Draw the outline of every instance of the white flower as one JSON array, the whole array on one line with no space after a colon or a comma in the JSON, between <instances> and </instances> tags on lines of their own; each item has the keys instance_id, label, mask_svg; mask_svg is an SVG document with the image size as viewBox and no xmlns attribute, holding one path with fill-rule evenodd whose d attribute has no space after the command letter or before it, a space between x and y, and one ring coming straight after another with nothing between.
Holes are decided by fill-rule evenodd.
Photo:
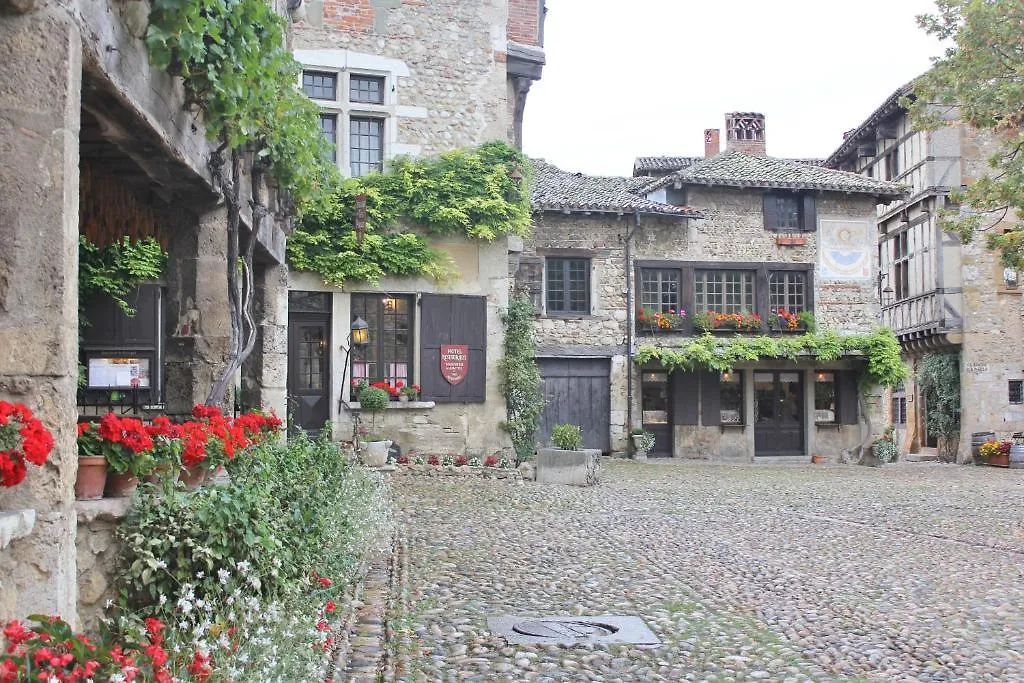
<instances>
[{"instance_id":1,"label":"white flower","mask_svg":"<svg viewBox=\"0 0 1024 683\"><path fill-rule=\"evenodd\" d=\"M237 562L236 567L238 571L243 573L248 572L251 568L251 564L246 560L242 560Z\"/></svg>"},{"instance_id":2,"label":"white flower","mask_svg":"<svg viewBox=\"0 0 1024 683\"><path fill-rule=\"evenodd\" d=\"M157 561L155 565L157 569L166 569L167 565L166 561L161 559Z\"/></svg>"},{"instance_id":3,"label":"white flower","mask_svg":"<svg viewBox=\"0 0 1024 683\"><path fill-rule=\"evenodd\" d=\"M228 580L232 574L226 569L222 568L217 571L218 578L221 584L226 585Z\"/></svg>"},{"instance_id":4,"label":"white flower","mask_svg":"<svg viewBox=\"0 0 1024 683\"><path fill-rule=\"evenodd\" d=\"M111 675L110 679L110 683L126 683L126 677L120 673L116 673Z\"/></svg>"},{"instance_id":5,"label":"white flower","mask_svg":"<svg viewBox=\"0 0 1024 683\"><path fill-rule=\"evenodd\" d=\"M114 600L110 598L108 598L105 603L105 609L110 609L114 604Z\"/></svg>"},{"instance_id":6,"label":"white flower","mask_svg":"<svg viewBox=\"0 0 1024 683\"><path fill-rule=\"evenodd\" d=\"M48 682L46 683L61 683L59 679L55 676L51 676L48 680Z\"/></svg>"},{"instance_id":7,"label":"white flower","mask_svg":"<svg viewBox=\"0 0 1024 683\"><path fill-rule=\"evenodd\" d=\"M204 571L200 571L196 573L196 577L197 579L201 579L204 578L205 574L205 572Z\"/></svg>"},{"instance_id":8,"label":"white flower","mask_svg":"<svg viewBox=\"0 0 1024 683\"><path fill-rule=\"evenodd\" d=\"M163 606L167 602L167 598L165 594L160 594L159 599L159 605Z\"/></svg>"}]
</instances>

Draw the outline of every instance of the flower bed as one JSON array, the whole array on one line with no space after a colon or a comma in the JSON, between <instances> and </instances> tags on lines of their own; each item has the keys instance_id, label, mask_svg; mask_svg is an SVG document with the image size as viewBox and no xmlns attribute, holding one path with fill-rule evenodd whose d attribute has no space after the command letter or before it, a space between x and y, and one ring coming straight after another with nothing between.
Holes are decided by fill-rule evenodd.
<instances>
[{"instance_id":1,"label":"flower bed","mask_svg":"<svg viewBox=\"0 0 1024 683\"><path fill-rule=\"evenodd\" d=\"M438 455L424 456L416 455L411 457L404 454L396 463L398 472L424 476L442 476L495 479L504 479L522 481L522 475L510 459L500 458L496 455L490 455L483 459L464 456Z\"/></svg>"}]
</instances>

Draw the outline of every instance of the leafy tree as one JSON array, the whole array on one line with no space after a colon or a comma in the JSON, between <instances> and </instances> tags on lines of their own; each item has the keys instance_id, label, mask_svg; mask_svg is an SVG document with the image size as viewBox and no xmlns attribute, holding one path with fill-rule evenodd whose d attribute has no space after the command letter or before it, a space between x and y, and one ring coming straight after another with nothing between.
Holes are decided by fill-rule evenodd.
<instances>
[{"instance_id":1,"label":"leafy tree","mask_svg":"<svg viewBox=\"0 0 1024 683\"><path fill-rule=\"evenodd\" d=\"M1017 0L937 0L937 13L918 17L918 22L927 33L952 42L941 57L935 58L933 68L914 83L913 96L904 100L916 126L931 131L954 122L961 122L983 132L991 133L1002 144L988 159L990 170L963 191L954 192L950 198L963 209L944 212L942 219L943 228L960 235L966 243L979 231L986 232L987 247L1000 253L1004 266L1024 269L1024 228L1020 221L1024 213L1024 74L1024 44L1021 40L1021 28L1024 24L1024 4ZM998 224L1006 232L993 230Z\"/></svg>"}]
</instances>

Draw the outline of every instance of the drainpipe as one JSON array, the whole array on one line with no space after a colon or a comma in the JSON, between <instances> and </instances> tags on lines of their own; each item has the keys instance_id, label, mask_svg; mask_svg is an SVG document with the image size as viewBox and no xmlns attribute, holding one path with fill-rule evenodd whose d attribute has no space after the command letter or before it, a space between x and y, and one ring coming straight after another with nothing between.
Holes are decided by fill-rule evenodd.
<instances>
[{"instance_id":1,"label":"drainpipe","mask_svg":"<svg viewBox=\"0 0 1024 683\"><path fill-rule=\"evenodd\" d=\"M627 315L626 354L627 366L626 370L627 380L627 448L628 446L628 435L633 428L633 362L632 358L633 344L634 313L632 279L633 275L631 242L640 225L640 214L638 210L634 215L635 226L625 235L626 287L626 311Z\"/></svg>"}]
</instances>

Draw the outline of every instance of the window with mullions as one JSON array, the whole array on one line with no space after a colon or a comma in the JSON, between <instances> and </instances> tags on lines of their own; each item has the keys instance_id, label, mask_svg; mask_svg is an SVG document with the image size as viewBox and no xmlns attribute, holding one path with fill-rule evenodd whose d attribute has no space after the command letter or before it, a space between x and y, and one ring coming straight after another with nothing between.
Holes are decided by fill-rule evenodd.
<instances>
[{"instance_id":1,"label":"window with mullions","mask_svg":"<svg viewBox=\"0 0 1024 683\"><path fill-rule=\"evenodd\" d=\"M776 212L777 220L776 225L779 230L791 230L795 231L800 230L800 201L796 196L784 195L779 195L775 197L776 205Z\"/></svg>"},{"instance_id":2,"label":"window with mullions","mask_svg":"<svg viewBox=\"0 0 1024 683\"><path fill-rule=\"evenodd\" d=\"M742 313L750 313L755 311L754 294L754 273L743 271L696 271L695 276L695 312Z\"/></svg>"},{"instance_id":3,"label":"window with mullions","mask_svg":"<svg viewBox=\"0 0 1024 683\"><path fill-rule=\"evenodd\" d=\"M383 119L356 117L350 117L350 167L352 176L362 176L372 172L380 172L383 168L383 135L384 123Z\"/></svg>"},{"instance_id":4,"label":"window with mullions","mask_svg":"<svg viewBox=\"0 0 1024 683\"><path fill-rule=\"evenodd\" d=\"M333 114L320 114L320 125L325 138L330 146L331 153L330 157L332 161L337 161L337 115Z\"/></svg>"},{"instance_id":5,"label":"window with mullions","mask_svg":"<svg viewBox=\"0 0 1024 683\"><path fill-rule=\"evenodd\" d=\"M667 312L671 310L678 310L680 306L680 271L671 269L646 269L641 269L640 304L641 308L659 312Z\"/></svg>"},{"instance_id":6,"label":"window with mullions","mask_svg":"<svg viewBox=\"0 0 1024 683\"><path fill-rule=\"evenodd\" d=\"M771 272L768 279L769 289L769 304L773 313L783 309L789 312L800 312L806 310L807 305L806 292L806 274L801 272L783 272Z\"/></svg>"},{"instance_id":7,"label":"window with mullions","mask_svg":"<svg viewBox=\"0 0 1024 683\"><path fill-rule=\"evenodd\" d=\"M589 313L589 278L590 264L588 259L549 258L546 262L546 277L547 283L546 308L548 313Z\"/></svg>"},{"instance_id":8,"label":"window with mullions","mask_svg":"<svg viewBox=\"0 0 1024 683\"><path fill-rule=\"evenodd\" d=\"M364 347L353 346L351 353L351 377L355 380L365 379L370 382L385 381L394 384L399 380L411 385L413 377L413 322L414 296L405 295L353 294L351 298L351 319L361 318L367 322L369 339L369 344Z\"/></svg>"},{"instance_id":9,"label":"window with mullions","mask_svg":"<svg viewBox=\"0 0 1024 683\"><path fill-rule=\"evenodd\" d=\"M351 75L349 80L350 84L349 93L349 100L355 103L384 104L384 85L385 79L382 77Z\"/></svg>"},{"instance_id":10,"label":"window with mullions","mask_svg":"<svg viewBox=\"0 0 1024 683\"><path fill-rule=\"evenodd\" d=\"M302 77L303 91L309 97L314 99L335 101L337 89L337 74L327 72L307 71L303 71Z\"/></svg>"},{"instance_id":11,"label":"window with mullions","mask_svg":"<svg viewBox=\"0 0 1024 683\"><path fill-rule=\"evenodd\" d=\"M839 420L837 383L835 372L816 372L815 377L814 391L815 399L815 411L814 418L816 424L837 424Z\"/></svg>"}]
</instances>

